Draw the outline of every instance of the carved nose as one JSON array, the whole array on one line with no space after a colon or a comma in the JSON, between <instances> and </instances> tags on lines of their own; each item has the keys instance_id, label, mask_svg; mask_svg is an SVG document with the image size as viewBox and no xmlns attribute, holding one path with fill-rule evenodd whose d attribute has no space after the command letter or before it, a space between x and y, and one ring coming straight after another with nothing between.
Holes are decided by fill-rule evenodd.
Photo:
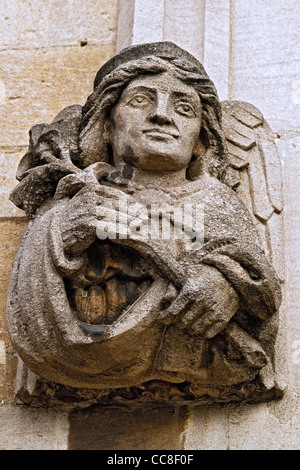
<instances>
[{"instance_id":1,"label":"carved nose","mask_svg":"<svg viewBox=\"0 0 300 470\"><path fill-rule=\"evenodd\" d=\"M173 122L173 121L166 113L162 113L157 110L155 112L151 113L148 117L150 122L155 123L159 124L157 125L161 125L172 124Z\"/></svg>"},{"instance_id":2,"label":"carved nose","mask_svg":"<svg viewBox=\"0 0 300 470\"><path fill-rule=\"evenodd\" d=\"M172 124L173 120L171 119L168 107L168 96L162 95L157 97L157 102L156 104L151 111L149 118L150 122L159 124L160 125Z\"/></svg>"}]
</instances>

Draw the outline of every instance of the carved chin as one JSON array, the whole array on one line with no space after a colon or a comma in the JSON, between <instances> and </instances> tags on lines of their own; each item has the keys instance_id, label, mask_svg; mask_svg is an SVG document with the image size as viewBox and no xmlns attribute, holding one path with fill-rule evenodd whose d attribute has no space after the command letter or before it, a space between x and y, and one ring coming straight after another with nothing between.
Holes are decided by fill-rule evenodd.
<instances>
[{"instance_id":1,"label":"carved chin","mask_svg":"<svg viewBox=\"0 0 300 470\"><path fill-rule=\"evenodd\" d=\"M190 161L192 154L187 154L174 151L171 151L168 145L162 146L162 142L156 142L156 145L145 146L141 152L133 149L132 146L127 146L122 153L121 158L122 161L132 166L145 171L176 171L187 167Z\"/></svg>"}]
</instances>

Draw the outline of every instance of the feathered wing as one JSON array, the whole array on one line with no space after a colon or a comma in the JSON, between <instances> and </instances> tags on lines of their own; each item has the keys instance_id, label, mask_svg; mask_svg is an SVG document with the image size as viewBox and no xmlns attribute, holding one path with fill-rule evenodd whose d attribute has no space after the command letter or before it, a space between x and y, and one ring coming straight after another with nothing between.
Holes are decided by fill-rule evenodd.
<instances>
[{"instance_id":1,"label":"feathered wing","mask_svg":"<svg viewBox=\"0 0 300 470\"><path fill-rule=\"evenodd\" d=\"M266 254L282 282L284 278L283 212L281 163L273 132L260 111L254 106L248 103L240 101L229 100L222 102L222 125L228 147L229 161L229 166L227 174L227 183L243 201L249 210L252 216Z\"/></svg>"},{"instance_id":2,"label":"feathered wing","mask_svg":"<svg viewBox=\"0 0 300 470\"><path fill-rule=\"evenodd\" d=\"M285 281L284 264L283 211L282 178L281 163L273 132L260 111L254 106L248 103L240 101L229 100L222 102L222 125L228 147L229 164L226 183L232 188L245 204L253 218L254 223L260 236L262 246L267 257L273 266L281 283ZM259 335L259 341L271 359L268 365L262 369L260 376L263 384L269 389L275 386L279 397L286 385L285 379L282 375L285 360L280 352L285 341L281 336L278 343L277 333L279 322L279 310L270 320L262 325Z\"/></svg>"}]
</instances>

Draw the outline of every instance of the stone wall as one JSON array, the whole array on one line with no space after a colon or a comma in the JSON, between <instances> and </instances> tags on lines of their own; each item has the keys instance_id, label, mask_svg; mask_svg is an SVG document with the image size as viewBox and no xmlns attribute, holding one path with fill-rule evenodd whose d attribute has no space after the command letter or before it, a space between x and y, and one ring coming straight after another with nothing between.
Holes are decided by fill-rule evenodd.
<instances>
[{"instance_id":1,"label":"stone wall","mask_svg":"<svg viewBox=\"0 0 300 470\"><path fill-rule=\"evenodd\" d=\"M0 111L2 124L0 138L0 241L1 245L0 298L0 449L264 449L298 449L300 445L299 409L300 373L300 306L300 238L299 234L300 220L299 200L300 186L300 63L297 55L300 36L300 4L295 0L279 1L259 0L147 0L48 0L2 0L0 24ZM14 176L18 162L27 149L29 128L35 123L50 122L63 107L76 103L83 103L92 90L93 78L100 65L122 48L131 44L159 40L170 40L187 49L199 58L216 84L221 99L235 99L249 101L260 109L275 132L282 161L285 211L285 296L279 333L278 362L283 378L288 384L284 398L267 404L168 408L163 410L148 409L132 413L118 409L98 408L76 411L31 408L15 403L14 394L16 359L6 332L5 319L6 294L12 264L27 223L23 213L7 200L9 193L16 183Z\"/></svg>"},{"instance_id":2,"label":"stone wall","mask_svg":"<svg viewBox=\"0 0 300 470\"><path fill-rule=\"evenodd\" d=\"M0 141L0 242L1 246L0 305L0 449L68 449L68 417L66 413L56 413L50 410L31 410L14 404L14 392L16 369L16 358L10 346L5 324L6 296L12 264L27 224L23 211L17 209L8 199L9 193L16 184L15 173L20 158L28 149L28 132L31 126L38 123L48 123L66 106L78 103L83 103L91 92L95 74L102 64L115 54L118 7L118 0L50 0L46 2L39 0L3 0L1 4L0 23L0 115L1 122Z\"/></svg>"}]
</instances>

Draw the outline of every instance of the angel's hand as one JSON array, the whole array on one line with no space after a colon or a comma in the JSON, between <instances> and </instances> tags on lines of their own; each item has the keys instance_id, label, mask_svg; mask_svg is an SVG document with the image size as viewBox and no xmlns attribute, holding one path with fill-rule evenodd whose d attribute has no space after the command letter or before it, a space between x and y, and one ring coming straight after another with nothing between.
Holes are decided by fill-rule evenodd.
<instances>
[{"instance_id":1,"label":"angel's hand","mask_svg":"<svg viewBox=\"0 0 300 470\"><path fill-rule=\"evenodd\" d=\"M75 255L83 252L93 243L98 234L99 225L103 219L103 208L111 215L110 220L115 222L116 218L112 216L115 212L120 219L120 207L122 211L122 204L119 202L131 197L126 195L120 190L98 184L83 186L68 202L65 206L65 210L61 218L60 227L64 248L67 253Z\"/></svg>"},{"instance_id":2,"label":"angel's hand","mask_svg":"<svg viewBox=\"0 0 300 470\"><path fill-rule=\"evenodd\" d=\"M211 266L201 265L190 274L188 279L176 298L169 307L162 312L161 318L164 323L176 323L181 329L188 329L197 334L200 334L207 338L211 338L223 330L232 317L237 311L239 307L239 299L237 294L233 288L219 271Z\"/></svg>"}]
</instances>

